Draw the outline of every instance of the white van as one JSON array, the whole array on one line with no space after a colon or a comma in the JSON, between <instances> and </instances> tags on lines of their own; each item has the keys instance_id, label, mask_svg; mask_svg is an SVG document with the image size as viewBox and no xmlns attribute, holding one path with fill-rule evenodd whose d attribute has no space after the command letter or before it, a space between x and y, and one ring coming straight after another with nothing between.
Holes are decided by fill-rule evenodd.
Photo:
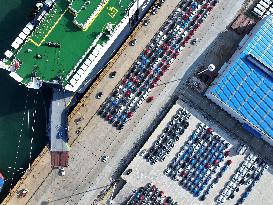
<instances>
[{"instance_id":1,"label":"white van","mask_svg":"<svg viewBox=\"0 0 273 205\"><path fill-rule=\"evenodd\" d=\"M255 7L253 10L253 13L258 16L260 17L265 13L259 10L259 9Z\"/></svg>"},{"instance_id":2,"label":"white van","mask_svg":"<svg viewBox=\"0 0 273 205\"><path fill-rule=\"evenodd\" d=\"M268 4L268 5L272 4L272 1L270 0L261 0L264 2Z\"/></svg>"},{"instance_id":3,"label":"white van","mask_svg":"<svg viewBox=\"0 0 273 205\"><path fill-rule=\"evenodd\" d=\"M260 4L257 4L256 7L257 8L261 11L264 12L267 10Z\"/></svg>"},{"instance_id":4,"label":"white van","mask_svg":"<svg viewBox=\"0 0 273 205\"><path fill-rule=\"evenodd\" d=\"M264 7L264 8L268 8L269 6L266 2L262 1L261 1L258 3Z\"/></svg>"}]
</instances>

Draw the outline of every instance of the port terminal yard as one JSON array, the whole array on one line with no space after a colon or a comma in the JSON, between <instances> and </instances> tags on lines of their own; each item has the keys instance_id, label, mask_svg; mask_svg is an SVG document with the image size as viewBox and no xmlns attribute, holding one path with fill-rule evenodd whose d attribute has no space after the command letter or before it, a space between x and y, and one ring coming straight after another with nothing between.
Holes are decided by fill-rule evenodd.
<instances>
[{"instance_id":1,"label":"port terminal yard","mask_svg":"<svg viewBox=\"0 0 273 205\"><path fill-rule=\"evenodd\" d=\"M187 70L192 64L198 58L220 33L226 31L226 28L235 17L242 5L244 1L220 1L215 9L204 23L196 34L200 40L196 46L187 46L171 67L170 71L160 82L159 86L155 87L151 94L156 99L151 103L144 103L139 109L127 125L121 130L117 130L106 121L98 116L96 112L113 89L159 29L170 13L172 12L179 1L173 0L167 0L155 16L150 16L150 23L148 27L142 26L134 35L133 39L138 39L138 43L133 47L127 46L107 71L109 74L113 71L117 71L117 75L111 80L106 72L94 88L85 95L80 103L72 113L69 119L69 135L71 147L71 155L69 167L66 176L62 177L58 175L58 170L53 170L48 167L50 163L48 154L45 154L43 160L36 165L31 173L34 177L30 175L21 183L17 185L18 190L28 185L29 193L28 197L20 201L16 196L16 191L12 192L10 197L5 204L39 204L43 203L62 204L85 204L88 202L96 200L99 193L119 176L134 157L141 148L142 142L150 136L153 131L157 121L163 119L164 111L168 105L173 103L175 96L187 96L188 99L194 98L194 92L187 94L184 84L180 84L180 79L186 79L194 70ZM96 94L102 90L104 94L101 99L96 100ZM101 157L107 155L109 158L106 163L101 162ZM212 121L207 123L212 127L215 127L213 117L210 117ZM227 124L235 122L226 120L226 115L221 117ZM130 191L137 187L130 187L129 191L123 196L130 196ZM248 197L249 201L255 195L255 191ZM196 199L191 199L192 204L199 203ZM239 156L238 162L233 162L238 165L242 159ZM200 97L200 102L207 102ZM159 185L162 191L166 188ZM171 194L165 190L167 196ZM179 201L179 199L172 196L175 200ZM182 107L187 107L187 103ZM185 192L185 196L190 193Z\"/></svg>"}]
</instances>

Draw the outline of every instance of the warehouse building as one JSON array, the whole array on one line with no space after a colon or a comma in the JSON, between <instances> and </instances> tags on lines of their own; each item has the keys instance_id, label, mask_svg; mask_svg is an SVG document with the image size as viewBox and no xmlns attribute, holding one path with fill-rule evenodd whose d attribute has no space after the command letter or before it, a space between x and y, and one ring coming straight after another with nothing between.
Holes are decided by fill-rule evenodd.
<instances>
[{"instance_id":1,"label":"warehouse building","mask_svg":"<svg viewBox=\"0 0 273 205\"><path fill-rule=\"evenodd\" d=\"M244 128L250 132L255 136L263 139L272 145L273 145L273 16L268 16L259 22L247 36L240 42L238 50L234 54L227 64L226 62L220 70L218 78L213 83L206 93L207 97L220 106L226 111L242 123Z\"/></svg>"}]
</instances>

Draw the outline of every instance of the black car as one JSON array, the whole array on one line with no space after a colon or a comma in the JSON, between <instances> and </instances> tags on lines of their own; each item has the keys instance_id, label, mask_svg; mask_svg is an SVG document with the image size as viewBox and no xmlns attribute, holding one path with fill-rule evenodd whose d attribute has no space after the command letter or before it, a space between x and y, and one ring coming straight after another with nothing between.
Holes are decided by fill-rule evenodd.
<instances>
[{"instance_id":1,"label":"black car","mask_svg":"<svg viewBox=\"0 0 273 205\"><path fill-rule=\"evenodd\" d=\"M100 99L102 97L103 93L104 92L98 92L96 96L97 99Z\"/></svg>"},{"instance_id":2,"label":"black car","mask_svg":"<svg viewBox=\"0 0 273 205\"><path fill-rule=\"evenodd\" d=\"M109 78L114 78L115 77L117 72L116 71L112 71L114 72L111 72L109 76L111 77Z\"/></svg>"}]
</instances>

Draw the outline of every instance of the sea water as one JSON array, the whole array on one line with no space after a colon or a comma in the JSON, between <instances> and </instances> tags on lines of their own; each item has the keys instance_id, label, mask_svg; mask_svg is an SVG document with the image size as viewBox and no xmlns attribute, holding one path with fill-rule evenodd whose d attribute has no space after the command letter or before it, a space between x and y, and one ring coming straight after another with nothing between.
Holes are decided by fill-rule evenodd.
<instances>
[{"instance_id":1,"label":"sea water","mask_svg":"<svg viewBox=\"0 0 273 205\"><path fill-rule=\"evenodd\" d=\"M0 69L0 170L6 179L4 188L0 194L0 203L8 192L16 183L19 179L48 142L47 129L47 116L50 93L49 89L33 90L20 85L13 78L9 77L8 72ZM10 48L11 43L12 43L28 22L28 18L37 1L33 0L0 0L0 59L2 58L5 51Z\"/></svg>"}]
</instances>

